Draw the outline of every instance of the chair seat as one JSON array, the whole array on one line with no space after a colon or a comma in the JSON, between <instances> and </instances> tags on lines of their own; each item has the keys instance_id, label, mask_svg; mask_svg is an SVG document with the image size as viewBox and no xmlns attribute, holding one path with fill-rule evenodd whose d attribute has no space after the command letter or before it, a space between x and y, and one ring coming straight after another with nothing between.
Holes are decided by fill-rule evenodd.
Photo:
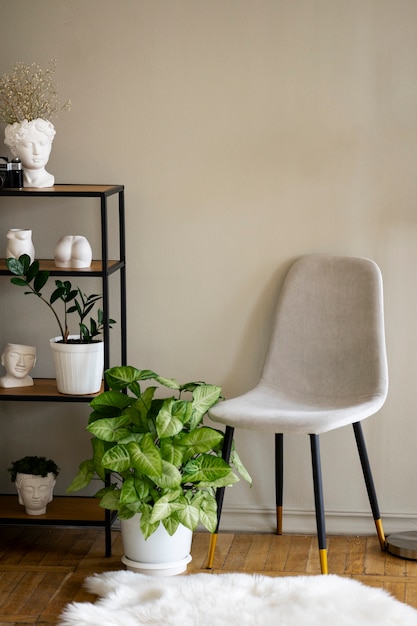
<instances>
[{"instance_id":1,"label":"chair seat","mask_svg":"<svg viewBox=\"0 0 417 626\"><path fill-rule=\"evenodd\" d=\"M292 393L272 388L264 384L260 384L252 390L236 398L219 403L210 410L209 415L213 421L236 427L286 434L321 434L362 420L377 412L383 405L386 397L385 393L362 396L326 397L322 396Z\"/></svg>"}]
</instances>

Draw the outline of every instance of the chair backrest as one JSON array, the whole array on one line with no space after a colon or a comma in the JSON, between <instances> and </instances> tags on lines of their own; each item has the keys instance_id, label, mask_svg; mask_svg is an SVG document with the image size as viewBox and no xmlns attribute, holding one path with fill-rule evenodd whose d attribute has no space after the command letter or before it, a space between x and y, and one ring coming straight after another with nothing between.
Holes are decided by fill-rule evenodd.
<instances>
[{"instance_id":1,"label":"chair backrest","mask_svg":"<svg viewBox=\"0 0 417 626\"><path fill-rule=\"evenodd\" d=\"M388 388L388 375L385 343L382 278L378 267L371 259L316 254L302 257L292 265L284 281L276 310L275 323L266 360L260 382L293 394L323 398L380 396L385 399Z\"/></svg>"}]
</instances>

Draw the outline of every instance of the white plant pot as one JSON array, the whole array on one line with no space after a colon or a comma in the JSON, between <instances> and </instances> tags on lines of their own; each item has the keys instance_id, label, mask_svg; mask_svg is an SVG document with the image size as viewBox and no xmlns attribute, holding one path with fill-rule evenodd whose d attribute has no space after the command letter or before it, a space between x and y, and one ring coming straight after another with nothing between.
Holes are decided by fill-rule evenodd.
<instances>
[{"instance_id":1,"label":"white plant pot","mask_svg":"<svg viewBox=\"0 0 417 626\"><path fill-rule=\"evenodd\" d=\"M139 527L140 513L128 520L121 520L121 529L124 554L122 561L129 570L152 576L168 576L180 574L185 571L192 558L190 554L192 539L192 531L180 524L175 534L171 537L161 523L156 531L146 541Z\"/></svg>"},{"instance_id":2,"label":"white plant pot","mask_svg":"<svg viewBox=\"0 0 417 626\"><path fill-rule=\"evenodd\" d=\"M104 342L97 342L89 344L59 343L60 337L50 338L50 345L52 350L56 374L56 380L58 391L61 393L71 395L85 395L99 392L101 388L104 364ZM77 339L78 337L70 334L69 339Z\"/></svg>"}]
</instances>

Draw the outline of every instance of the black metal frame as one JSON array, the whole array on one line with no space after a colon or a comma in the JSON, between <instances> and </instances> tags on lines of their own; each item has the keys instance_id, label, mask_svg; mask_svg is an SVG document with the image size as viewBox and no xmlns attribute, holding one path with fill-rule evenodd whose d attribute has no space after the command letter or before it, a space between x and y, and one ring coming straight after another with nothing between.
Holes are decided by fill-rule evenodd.
<instances>
[{"instance_id":1,"label":"black metal frame","mask_svg":"<svg viewBox=\"0 0 417 626\"><path fill-rule=\"evenodd\" d=\"M70 269L66 270L57 268L50 271L51 276L65 276L100 277L102 282L104 326L103 332L104 346L104 369L108 369L111 364L109 333L109 278L112 273L119 272L120 278L120 323L118 320L118 329L120 333L121 364L126 364L127 356L127 317L126 294L126 260L124 185L55 185L54 187L36 189L24 188L20 190L12 189L4 189L0 191L0 197L17 197L22 198L45 197L71 197L98 198L100 202L101 246L101 270L82 270ZM51 525L62 525L67 523L73 525L105 525L105 550L106 556L111 556L111 527L116 515L106 509L103 524L88 520L53 520L45 518L41 519L0 518L0 524L28 524L33 523ZM79 403L90 402L93 396L84 396L46 395L32 394L26 390L23 394L17 389L1 390L0 401L19 401L74 402ZM108 201L109 197L118 194L119 252L119 258L114 262L109 263ZM4 262L0 267L0 276L11 276Z\"/></svg>"}]
</instances>

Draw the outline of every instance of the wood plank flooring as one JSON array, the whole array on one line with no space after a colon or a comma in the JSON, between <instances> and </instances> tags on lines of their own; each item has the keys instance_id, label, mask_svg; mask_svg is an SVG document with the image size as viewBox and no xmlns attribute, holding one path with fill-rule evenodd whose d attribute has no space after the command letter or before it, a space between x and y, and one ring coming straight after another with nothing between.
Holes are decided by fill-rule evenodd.
<instances>
[{"instance_id":1,"label":"wood plank flooring","mask_svg":"<svg viewBox=\"0 0 417 626\"><path fill-rule=\"evenodd\" d=\"M95 597L85 591L82 583L92 573L123 569L120 559L123 552L120 531L112 531L113 557L104 558L104 530L91 528L64 528L32 526L1 526L0 531L0 626L48 626L55 625L61 612L67 603L73 601L94 601ZM217 544L213 573L231 572L236 571L274 576L315 575L320 573L316 537L285 535L220 533ZM405 560L380 551L378 539L374 537L329 536L328 542L329 573L351 577L371 586L384 588L398 599L417 608L417 561ZM192 548L193 559L188 568L187 573L206 572L205 563L209 539L208 533L195 533Z\"/></svg>"}]
</instances>

